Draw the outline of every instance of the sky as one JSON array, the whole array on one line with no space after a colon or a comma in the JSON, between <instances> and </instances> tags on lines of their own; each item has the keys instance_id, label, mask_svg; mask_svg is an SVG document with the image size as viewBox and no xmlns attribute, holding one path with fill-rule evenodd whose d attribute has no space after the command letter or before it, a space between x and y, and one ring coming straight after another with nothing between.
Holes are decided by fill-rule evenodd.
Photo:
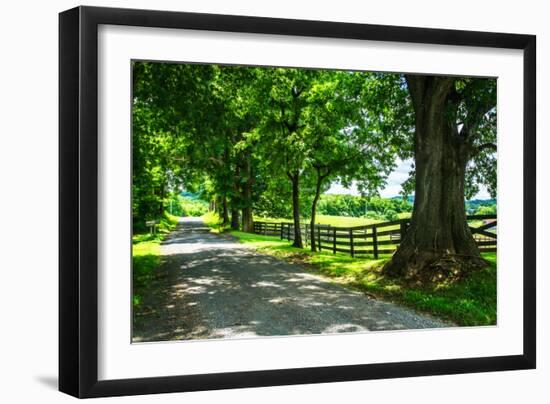
<instances>
[{"instance_id":1,"label":"sky","mask_svg":"<svg viewBox=\"0 0 550 404\"><path fill-rule=\"evenodd\" d=\"M393 172L389 176L387 180L387 184L384 189L380 190L380 194L382 197L389 198L397 196L400 196L401 185L408 177L409 172L411 168L411 164L412 160L402 160L398 159L396 162L397 166ZM360 195L354 183L350 189L347 189L337 182L331 184L331 188L325 193L330 194L348 194L358 196ZM480 185L480 191L471 199L489 199L490 196L485 186Z\"/></svg>"}]
</instances>

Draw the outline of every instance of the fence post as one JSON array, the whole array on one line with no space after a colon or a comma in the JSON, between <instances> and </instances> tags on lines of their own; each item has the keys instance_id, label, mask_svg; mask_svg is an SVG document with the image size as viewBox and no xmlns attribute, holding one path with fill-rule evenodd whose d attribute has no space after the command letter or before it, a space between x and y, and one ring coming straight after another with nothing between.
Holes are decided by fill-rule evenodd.
<instances>
[{"instance_id":1,"label":"fence post","mask_svg":"<svg viewBox=\"0 0 550 404\"><path fill-rule=\"evenodd\" d=\"M283 239L283 235L284 223L281 223L280 226L280 237L281 241Z\"/></svg>"},{"instance_id":2,"label":"fence post","mask_svg":"<svg viewBox=\"0 0 550 404\"><path fill-rule=\"evenodd\" d=\"M317 236L318 240L317 245L319 253L322 249L321 240L321 230L319 226L317 228Z\"/></svg>"},{"instance_id":3,"label":"fence post","mask_svg":"<svg viewBox=\"0 0 550 404\"><path fill-rule=\"evenodd\" d=\"M378 259L378 253L377 236L377 232L376 225L373 225L372 232L373 230L373 247L374 259Z\"/></svg>"},{"instance_id":4,"label":"fence post","mask_svg":"<svg viewBox=\"0 0 550 404\"><path fill-rule=\"evenodd\" d=\"M336 252L336 228L333 228L333 254L337 253Z\"/></svg>"},{"instance_id":5,"label":"fence post","mask_svg":"<svg viewBox=\"0 0 550 404\"><path fill-rule=\"evenodd\" d=\"M354 255L354 244L353 229L350 228L349 232L350 238L350 248L351 256L353 259Z\"/></svg>"}]
</instances>

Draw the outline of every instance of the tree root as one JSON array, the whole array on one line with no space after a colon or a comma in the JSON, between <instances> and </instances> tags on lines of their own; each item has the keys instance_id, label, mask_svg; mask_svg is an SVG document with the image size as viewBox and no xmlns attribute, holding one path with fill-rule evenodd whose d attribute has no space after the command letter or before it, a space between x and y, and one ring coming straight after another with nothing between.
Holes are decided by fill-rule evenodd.
<instances>
[{"instance_id":1,"label":"tree root","mask_svg":"<svg viewBox=\"0 0 550 404\"><path fill-rule=\"evenodd\" d=\"M405 261L402 256L401 259L393 259L384 266L383 271L388 276L401 278L408 283L420 284L451 283L461 279L473 272L487 267L490 264L484 259L479 256L441 252L415 252L409 255Z\"/></svg>"}]
</instances>

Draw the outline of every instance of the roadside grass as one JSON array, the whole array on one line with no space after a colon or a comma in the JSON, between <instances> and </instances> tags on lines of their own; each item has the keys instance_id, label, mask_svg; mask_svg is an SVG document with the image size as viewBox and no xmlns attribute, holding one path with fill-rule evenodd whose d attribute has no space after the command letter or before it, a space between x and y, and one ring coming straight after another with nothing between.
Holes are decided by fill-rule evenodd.
<instances>
[{"instance_id":1,"label":"roadside grass","mask_svg":"<svg viewBox=\"0 0 550 404\"><path fill-rule=\"evenodd\" d=\"M428 313L462 326L496 325L496 253L482 254L491 264L486 268L452 283L442 283L427 285L410 284L406 280L387 277L381 271L382 265L390 259L390 255L381 256L378 260L363 258L353 258L348 255L323 251L314 253L309 250L292 247L289 242L275 237L233 231L229 232L243 243L248 244L263 253L269 254L288 261L301 264L310 270L332 278L336 282L358 289L376 298L396 302L422 312Z\"/></svg>"},{"instance_id":2,"label":"roadside grass","mask_svg":"<svg viewBox=\"0 0 550 404\"><path fill-rule=\"evenodd\" d=\"M216 212L209 211L200 217L209 228L210 226L210 232L218 234L223 232L229 229L229 225L224 226L220 217Z\"/></svg>"},{"instance_id":3,"label":"roadside grass","mask_svg":"<svg viewBox=\"0 0 550 404\"><path fill-rule=\"evenodd\" d=\"M138 234L134 234L132 238L132 273L133 287L132 302L134 309L139 308L143 302L143 296L154 276L155 271L161 263L160 254L160 243L176 226L178 222L178 217L166 213L160 220L155 234L146 233Z\"/></svg>"}]
</instances>

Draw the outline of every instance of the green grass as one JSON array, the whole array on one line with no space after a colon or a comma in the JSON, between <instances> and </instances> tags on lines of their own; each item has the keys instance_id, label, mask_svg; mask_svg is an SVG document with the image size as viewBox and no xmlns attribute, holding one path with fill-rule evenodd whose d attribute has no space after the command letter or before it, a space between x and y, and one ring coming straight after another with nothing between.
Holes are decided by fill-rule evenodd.
<instances>
[{"instance_id":1,"label":"green grass","mask_svg":"<svg viewBox=\"0 0 550 404\"><path fill-rule=\"evenodd\" d=\"M160 243L166 236L171 231L175 228L178 222L178 217L166 213L160 220L155 234L146 233L138 234L134 234L132 238L132 253L133 285L132 300L134 308L139 307L142 303L144 294L154 276L155 271L160 264Z\"/></svg>"},{"instance_id":2,"label":"green grass","mask_svg":"<svg viewBox=\"0 0 550 404\"><path fill-rule=\"evenodd\" d=\"M144 291L150 283L153 278L155 269L160 265L160 240L150 240L148 241L142 241L133 245L132 253L133 269L133 301L134 307L141 305L143 298Z\"/></svg>"},{"instance_id":3,"label":"green grass","mask_svg":"<svg viewBox=\"0 0 550 404\"><path fill-rule=\"evenodd\" d=\"M317 215L315 223L340 227L346 227L366 225L381 222L377 220L365 218L350 217L342 216ZM207 226L212 228L213 232L218 233L229 228L221 225L221 220L218 214L214 212L209 212L202 216L202 218ZM254 217L254 221L265 222L277 222L292 223L292 219L265 217ZM305 218L301 218L301 224L309 224L309 219Z\"/></svg>"},{"instance_id":4,"label":"green grass","mask_svg":"<svg viewBox=\"0 0 550 404\"><path fill-rule=\"evenodd\" d=\"M318 224L329 225L337 227L343 227L360 226L380 222L380 220L376 220L372 219L364 218L341 216L321 215L316 215L316 223ZM287 219L266 217L255 217L254 220L256 221L275 222L284 222L288 223L293 221L291 219ZM309 224L310 219L306 218L301 218L301 223L305 224Z\"/></svg>"},{"instance_id":5,"label":"green grass","mask_svg":"<svg viewBox=\"0 0 550 404\"><path fill-rule=\"evenodd\" d=\"M210 232L215 233L221 233L228 229L229 225L224 226L223 224L222 226L222 220L219 215L215 212L210 211L205 214L201 216L201 217L203 221L207 226L211 228Z\"/></svg>"},{"instance_id":6,"label":"green grass","mask_svg":"<svg viewBox=\"0 0 550 404\"><path fill-rule=\"evenodd\" d=\"M316 224L330 225L336 227L347 227L360 226L383 222L388 220L380 220L368 218L356 217L343 216L321 215L316 215ZM292 222L291 219L264 217L255 217L254 221L277 222ZM400 219L411 217L409 212L398 213ZM301 223L308 224L310 219L305 218L301 218Z\"/></svg>"},{"instance_id":7,"label":"green grass","mask_svg":"<svg viewBox=\"0 0 550 404\"><path fill-rule=\"evenodd\" d=\"M319 224L329 225L337 227L345 227L360 226L367 225L379 222L381 221L373 219L365 218L351 217L341 216L319 215L316 218L316 222Z\"/></svg>"},{"instance_id":8,"label":"green grass","mask_svg":"<svg viewBox=\"0 0 550 404\"><path fill-rule=\"evenodd\" d=\"M231 233L243 243L249 244L260 251L291 262L297 262L314 271L330 277L335 281L372 294L378 298L399 303L419 311L428 313L464 326L496 325L496 253L487 253L483 256L490 262L490 266L463 279L452 283L445 283L420 286L409 284L403 280L385 277L380 268L390 257L386 255L377 260L352 258L347 255L327 252L313 253L306 249L293 248L288 241L273 237L233 231Z\"/></svg>"}]
</instances>

